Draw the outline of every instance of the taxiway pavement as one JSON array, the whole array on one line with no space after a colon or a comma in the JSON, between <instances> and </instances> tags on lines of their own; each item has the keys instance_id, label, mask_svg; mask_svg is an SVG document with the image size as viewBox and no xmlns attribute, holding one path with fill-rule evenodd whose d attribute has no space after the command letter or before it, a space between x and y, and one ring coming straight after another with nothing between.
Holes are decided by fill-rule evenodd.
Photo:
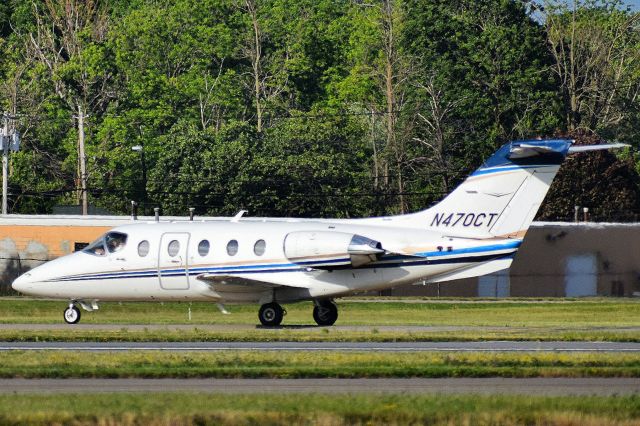
<instances>
[{"instance_id":1,"label":"taxiway pavement","mask_svg":"<svg viewBox=\"0 0 640 426\"><path fill-rule=\"evenodd\" d=\"M343 331L350 332L354 331L361 332L454 332L504 332L524 331L541 332L549 328L508 326L471 326L425 325L336 325L329 327L322 327L310 324L287 324L276 327L266 327L258 325L244 324L200 324L196 323L186 324L101 324L85 323L70 325L61 322L59 323L8 323L0 324L0 330L49 331L133 331L191 331L222 332L256 330L263 330L276 331L281 330L315 332L321 333L327 329L339 332ZM640 326L621 326L611 327L605 326L573 327L554 327L553 331L572 331L635 332L640 333Z\"/></svg>"},{"instance_id":2,"label":"taxiway pavement","mask_svg":"<svg viewBox=\"0 0 640 426\"><path fill-rule=\"evenodd\" d=\"M268 393L272 394L289 393L327 393L331 394L380 393L432 394L510 394L560 396L565 395L597 395L602 396L640 394L640 381L635 378L421 378L396 379L392 378L374 379L333 379L326 379L0 379L0 394L15 393L83 393L153 392Z\"/></svg>"}]
</instances>

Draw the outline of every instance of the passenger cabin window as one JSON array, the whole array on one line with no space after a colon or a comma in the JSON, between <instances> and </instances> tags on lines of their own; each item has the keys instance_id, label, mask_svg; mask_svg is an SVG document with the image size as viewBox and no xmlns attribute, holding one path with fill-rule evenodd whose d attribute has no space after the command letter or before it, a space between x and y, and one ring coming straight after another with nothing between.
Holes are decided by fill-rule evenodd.
<instances>
[{"instance_id":1,"label":"passenger cabin window","mask_svg":"<svg viewBox=\"0 0 640 426\"><path fill-rule=\"evenodd\" d=\"M261 239L256 242L254 246L254 253L258 256L262 256L265 252L266 247L266 243L265 241Z\"/></svg>"},{"instance_id":2,"label":"passenger cabin window","mask_svg":"<svg viewBox=\"0 0 640 426\"><path fill-rule=\"evenodd\" d=\"M173 240L169 243L168 248L168 252L169 256L173 257L177 255L179 251L180 247L180 243L176 240Z\"/></svg>"},{"instance_id":3,"label":"passenger cabin window","mask_svg":"<svg viewBox=\"0 0 640 426\"><path fill-rule=\"evenodd\" d=\"M238 250L238 244L237 240L232 240L228 242L226 249L229 256L233 256L237 254Z\"/></svg>"},{"instance_id":4,"label":"passenger cabin window","mask_svg":"<svg viewBox=\"0 0 640 426\"><path fill-rule=\"evenodd\" d=\"M199 255L203 257L207 255L209 252L210 248L210 244L208 240L202 240L198 245L198 251Z\"/></svg>"},{"instance_id":5,"label":"passenger cabin window","mask_svg":"<svg viewBox=\"0 0 640 426\"><path fill-rule=\"evenodd\" d=\"M127 235L122 233L116 232L111 232L106 234L105 239L105 244L107 249L109 253L113 253L117 252L121 250L125 247L127 239Z\"/></svg>"},{"instance_id":6,"label":"passenger cabin window","mask_svg":"<svg viewBox=\"0 0 640 426\"><path fill-rule=\"evenodd\" d=\"M148 241L146 240L142 240L138 245L138 253L140 257L146 257L148 254L150 250L150 246Z\"/></svg>"}]
</instances>

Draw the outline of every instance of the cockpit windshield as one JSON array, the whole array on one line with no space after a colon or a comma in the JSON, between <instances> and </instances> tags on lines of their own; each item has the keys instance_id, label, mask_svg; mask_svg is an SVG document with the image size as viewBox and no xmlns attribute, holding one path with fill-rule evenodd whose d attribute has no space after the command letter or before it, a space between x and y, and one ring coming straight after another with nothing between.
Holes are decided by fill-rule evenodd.
<instances>
[{"instance_id":1,"label":"cockpit windshield","mask_svg":"<svg viewBox=\"0 0 640 426\"><path fill-rule=\"evenodd\" d=\"M107 253L106 252L104 245L104 235L97 239L84 249L83 252L99 256L103 256Z\"/></svg>"},{"instance_id":2,"label":"cockpit windshield","mask_svg":"<svg viewBox=\"0 0 640 426\"><path fill-rule=\"evenodd\" d=\"M123 249L127 240L127 235L119 232L110 232L100 237L84 249L84 252L98 256L104 256L107 252L114 253Z\"/></svg>"},{"instance_id":3,"label":"cockpit windshield","mask_svg":"<svg viewBox=\"0 0 640 426\"><path fill-rule=\"evenodd\" d=\"M109 252L112 253L122 250L125 246L127 239L127 235L122 233L116 232L111 232L106 234L105 239L106 246Z\"/></svg>"}]
</instances>

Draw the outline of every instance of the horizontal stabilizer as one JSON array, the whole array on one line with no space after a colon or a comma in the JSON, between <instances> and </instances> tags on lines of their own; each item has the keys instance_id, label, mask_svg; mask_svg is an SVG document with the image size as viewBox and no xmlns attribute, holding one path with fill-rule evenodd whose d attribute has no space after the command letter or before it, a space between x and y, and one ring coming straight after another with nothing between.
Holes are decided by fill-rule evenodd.
<instances>
[{"instance_id":1,"label":"horizontal stabilizer","mask_svg":"<svg viewBox=\"0 0 640 426\"><path fill-rule=\"evenodd\" d=\"M479 276L494 273L509 268L514 258L510 257L480 264L458 270L452 272L439 275L425 279L425 282L430 283L443 282L460 279L470 278L474 278Z\"/></svg>"},{"instance_id":2,"label":"horizontal stabilizer","mask_svg":"<svg viewBox=\"0 0 640 426\"><path fill-rule=\"evenodd\" d=\"M574 146L576 145L570 147L568 152L571 153L584 152L588 151L603 150L619 148L629 147L629 144L619 143L613 143L609 144L586 145Z\"/></svg>"},{"instance_id":3,"label":"horizontal stabilizer","mask_svg":"<svg viewBox=\"0 0 640 426\"><path fill-rule=\"evenodd\" d=\"M546 141L520 141L512 142L510 148L507 158L513 160L527 159L533 157L553 155L561 155L564 157L570 145L571 141L563 140L550 140Z\"/></svg>"}]
</instances>

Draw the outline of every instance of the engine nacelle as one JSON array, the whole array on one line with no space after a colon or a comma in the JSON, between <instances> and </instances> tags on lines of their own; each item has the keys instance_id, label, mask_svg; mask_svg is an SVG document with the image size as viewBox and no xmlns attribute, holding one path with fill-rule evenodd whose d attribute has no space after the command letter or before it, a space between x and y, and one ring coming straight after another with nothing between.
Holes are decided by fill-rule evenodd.
<instances>
[{"instance_id":1,"label":"engine nacelle","mask_svg":"<svg viewBox=\"0 0 640 426\"><path fill-rule=\"evenodd\" d=\"M382 247L381 243L359 235L341 232L323 231L297 231L287 234L284 241L284 252L287 259L294 263L318 269L331 269L338 266L345 266L358 267L376 261L385 251Z\"/></svg>"}]
</instances>

